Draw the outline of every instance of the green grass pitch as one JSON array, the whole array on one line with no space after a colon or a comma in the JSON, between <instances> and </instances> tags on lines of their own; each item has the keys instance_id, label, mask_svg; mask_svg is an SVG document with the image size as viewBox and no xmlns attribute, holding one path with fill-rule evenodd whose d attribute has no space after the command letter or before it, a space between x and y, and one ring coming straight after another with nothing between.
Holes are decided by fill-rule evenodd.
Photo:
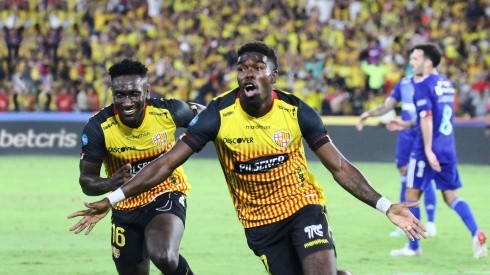
<instances>
[{"instance_id":1,"label":"green grass pitch","mask_svg":"<svg viewBox=\"0 0 490 275\"><path fill-rule=\"evenodd\" d=\"M73 234L67 230L77 220L67 220L67 214L84 208L82 202L99 198L84 196L78 184L78 157L22 156L1 156L0 163L2 173L0 206L2 221L0 228L0 274L116 274L111 257L110 236L110 221L108 217L97 225L89 236ZM458 216L444 204L439 193L436 219L438 236L422 241L423 256L416 258L392 258L388 250L402 247L406 239L387 237L394 227L382 214L358 201L336 184L327 170L318 162L310 162L310 167L326 191L330 222L334 231L338 256L338 266L355 274L490 274L490 262L488 258L477 260L472 257L471 238ZM196 274L212 275L227 274L266 274L260 260L248 249L242 227L235 216L229 195L217 160L204 160L193 157L184 166L193 188L188 199L188 209L186 229L180 251L187 259ZM490 230L489 198L490 193L489 166L460 165L460 172L464 186L458 194L469 202L481 228ZM375 187L394 202L398 200L398 175L393 163L355 163ZM153 266L151 274L160 274Z\"/></svg>"}]
</instances>

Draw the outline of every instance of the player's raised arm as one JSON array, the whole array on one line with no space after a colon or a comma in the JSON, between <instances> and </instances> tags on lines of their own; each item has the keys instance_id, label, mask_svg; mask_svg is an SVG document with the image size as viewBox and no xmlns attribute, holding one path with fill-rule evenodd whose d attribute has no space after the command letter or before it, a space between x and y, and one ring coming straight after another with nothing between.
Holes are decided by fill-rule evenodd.
<instances>
[{"instance_id":1,"label":"player's raised arm","mask_svg":"<svg viewBox=\"0 0 490 275\"><path fill-rule=\"evenodd\" d=\"M397 102L394 98L390 97L387 97L383 104L380 105L374 109L367 111L363 112L359 117L358 123L356 124L356 128L358 131L362 131L364 126L364 124L367 118L380 116L387 113L387 112L391 110L396 106Z\"/></svg>"}]
</instances>

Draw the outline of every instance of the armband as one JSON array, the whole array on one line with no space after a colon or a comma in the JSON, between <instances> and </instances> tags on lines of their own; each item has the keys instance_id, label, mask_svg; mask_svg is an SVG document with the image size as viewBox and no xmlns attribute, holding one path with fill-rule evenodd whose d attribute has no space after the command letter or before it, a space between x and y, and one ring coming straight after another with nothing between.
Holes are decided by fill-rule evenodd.
<instances>
[{"instance_id":1,"label":"armband","mask_svg":"<svg viewBox=\"0 0 490 275\"><path fill-rule=\"evenodd\" d=\"M381 197L377 202L376 205L376 209L377 209L381 212L385 214L387 214L386 213L393 203L386 198L385 197Z\"/></svg>"},{"instance_id":2,"label":"armband","mask_svg":"<svg viewBox=\"0 0 490 275\"><path fill-rule=\"evenodd\" d=\"M110 202L113 207L115 205L126 198L121 188L118 188L113 192L106 196L106 197Z\"/></svg>"},{"instance_id":3,"label":"armband","mask_svg":"<svg viewBox=\"0 0 490 275\"><path fill-rule=\"evenodd\" d=\"M432 117L432 111L430 110L421 110L423 111L419 112L419 116L422 118L427 117Z\"/></svg>"}]
</instances>

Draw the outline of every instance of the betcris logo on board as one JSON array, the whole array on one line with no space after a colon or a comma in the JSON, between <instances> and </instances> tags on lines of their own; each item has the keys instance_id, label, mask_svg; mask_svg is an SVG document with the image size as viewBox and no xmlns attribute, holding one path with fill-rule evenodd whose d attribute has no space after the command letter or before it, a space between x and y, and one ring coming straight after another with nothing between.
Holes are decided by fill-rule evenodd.
<instances>
[{"instance_id":1,"label":"betcris logo on board","mask_svg":"<svg viewBox=\"0 0 490 275\"><path fill-rule=\"evenodd\" d=\"M68 149L75 148L77 145L78 135L62 128L55 132L44 132L36 131L33 129L28 129L23 132L12 133L5 129L0 129L0 148L33 149Z\"/></svg>"}]
</instances>

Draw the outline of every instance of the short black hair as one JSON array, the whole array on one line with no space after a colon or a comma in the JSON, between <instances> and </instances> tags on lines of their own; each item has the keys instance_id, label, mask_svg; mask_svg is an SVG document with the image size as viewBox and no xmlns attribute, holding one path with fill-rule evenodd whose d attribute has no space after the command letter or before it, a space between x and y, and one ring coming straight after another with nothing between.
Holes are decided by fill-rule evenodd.
<instances>
[{"instance_id":1,"label":"short black hair","mask_svg":"<svg viewBox=\"0 0 490 275\"><path fill-rule=\"evenodd\" d=\"M264 43L260 41L256 41L254 42L250 42L245 44L240 47L237 53L238 57L248 52L256 52L260 53L264 55L270 60L271 60L274 66L274 70L278 70L278 66L277 57L275 51Z\"/></svg>"},{"instance_id":2,"label":"short black hair","mask_svg":"<svg viewBox=\"0 0 490 275\"><path fill-rule=\"evenodd\" d=\"M410 53L413 53L415 49L416 50L421 50L424 52L424 56L429 58L432 62L434 68L438 66L440 63L442 57L442 53L438 46L434 44L429 43L427 44L420 44L413 47L410 51Z\"/></svg>"},{"instance_id":3,"label":"short black hair","mask_svg":"<svg viewBox=\"0 0 490 275\"><path fill-rule=\"evenodd\" d=\"M148 70L148 69L145 65L138 61L129 59L123 59L123 60L114 64L109 68L108 72L112 79L119 76L126 75L137 75L143 78L147 76Z\"/></svg>"}]
</instances>

